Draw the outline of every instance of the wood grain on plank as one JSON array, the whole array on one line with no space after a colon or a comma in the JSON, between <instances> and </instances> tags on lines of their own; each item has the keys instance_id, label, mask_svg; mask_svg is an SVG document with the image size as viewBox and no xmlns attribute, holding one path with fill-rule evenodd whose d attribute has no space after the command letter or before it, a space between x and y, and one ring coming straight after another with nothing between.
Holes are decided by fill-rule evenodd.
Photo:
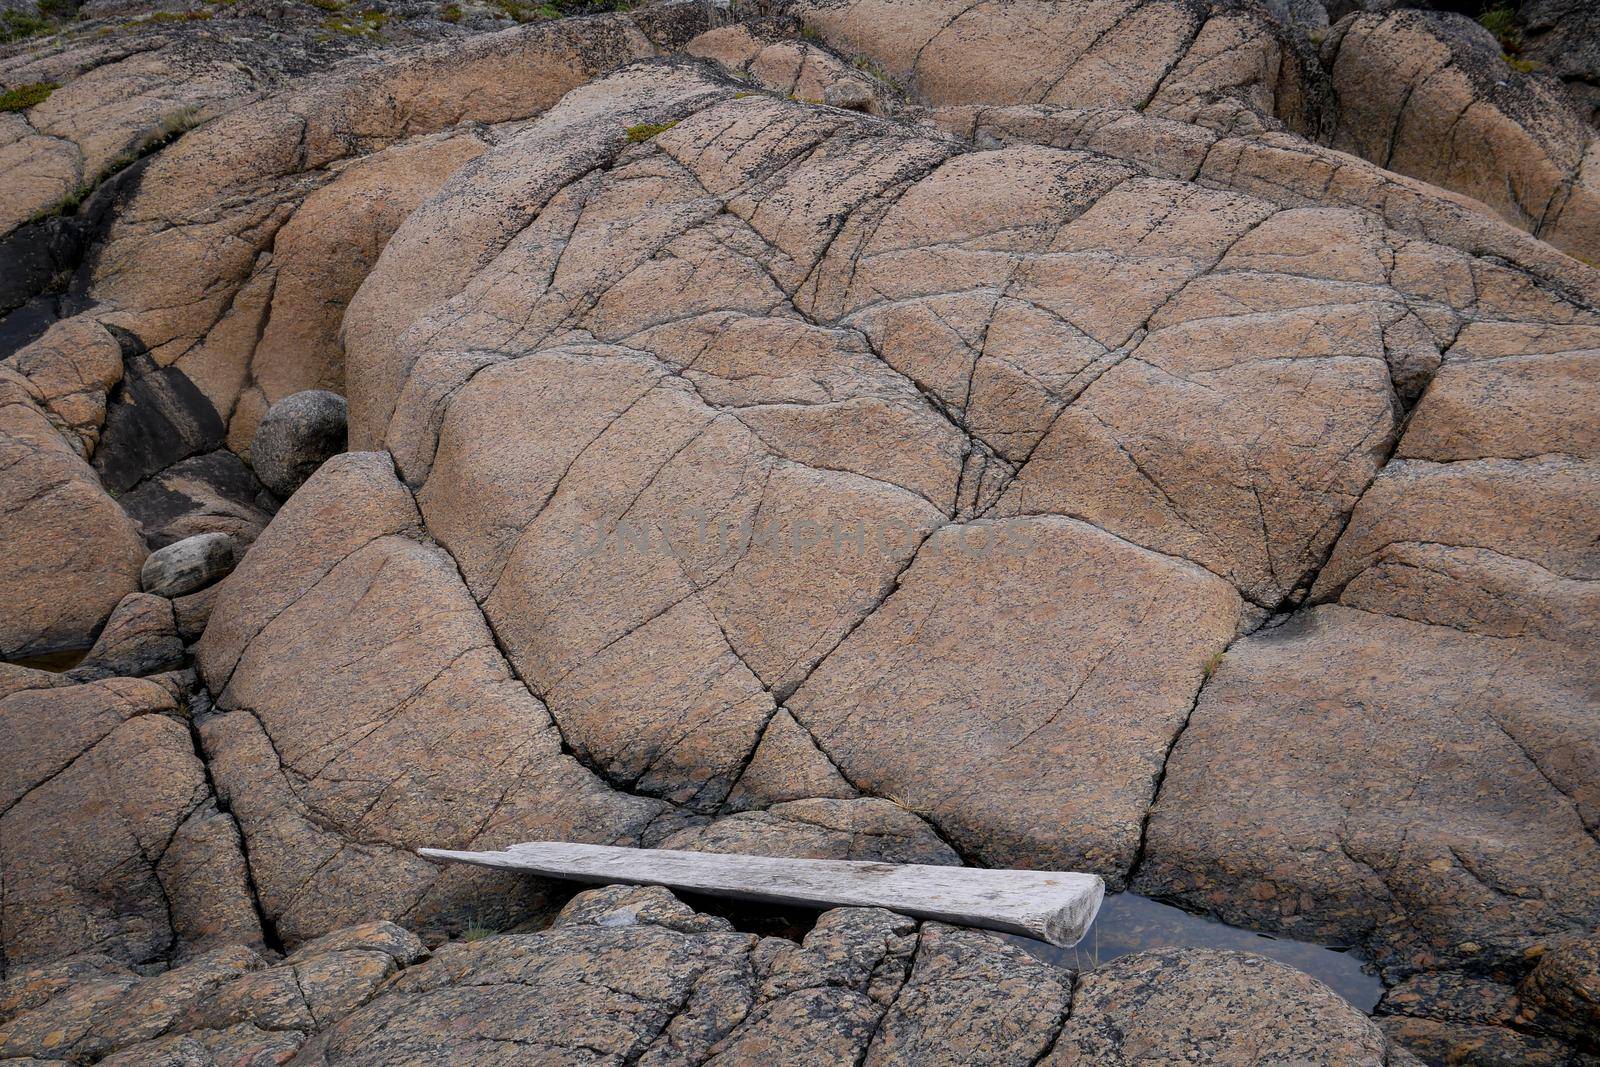
<instances>
[{"instance_id":1,"label":"wood grain on plank","mask_svg":"<svg viewBox=\"0 0 1600 1067\"><path fill-rule=\"evenodd\" d=\"M991 869L870 862L780 858L752 855L648 849L560 842L530 842L488 852L419 849L423 857L527 872L550 877L596 883L651 884L740 899L817 908L848 906L880 906L915 917L1022 934L1062 946L1077 944L1093 921L1104 895L1104 882L1097 875L1072 872Z\"/></svg>"}]
</instances>

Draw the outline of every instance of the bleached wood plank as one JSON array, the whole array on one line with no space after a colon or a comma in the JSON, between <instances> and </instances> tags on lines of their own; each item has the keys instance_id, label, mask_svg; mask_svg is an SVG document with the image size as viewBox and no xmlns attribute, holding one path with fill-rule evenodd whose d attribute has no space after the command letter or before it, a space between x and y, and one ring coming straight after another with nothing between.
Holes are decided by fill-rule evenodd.
<instances>
[{"instance_id":1,"label":"bleached wood plank","mask_svg":"<svg viewBox=\"0 0 1600 1067\"><path fill-rule=\"evenodd\" d=\"M1077 944L1093 921L1105 893L1102 879L1094 874L764 857L753 855L646 849L559 842L530 842L488 852L419 849L423 857L521 871L556 878L587 882L661 885L711 895L805 907L877 906L915 917L1022 934L1061 946Z\"/></svg>"}]
</instances>

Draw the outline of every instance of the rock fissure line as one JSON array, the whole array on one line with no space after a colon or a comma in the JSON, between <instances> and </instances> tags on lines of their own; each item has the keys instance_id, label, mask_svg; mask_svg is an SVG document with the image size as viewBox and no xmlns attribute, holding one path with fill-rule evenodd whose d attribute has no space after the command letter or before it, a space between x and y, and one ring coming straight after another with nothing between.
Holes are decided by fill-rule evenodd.
<instances>
[{"instance_id":1,"label":"rock fissure line","mask_svg":"<svg viewBox=\"0 0 1600 1067\"><path fill-rule=\"evenodd\" d=\"M451 563L468 601L474 604L484 628L491 639L509 675L527 690L545 709L553 730L560 741L560 751L616 792L661 805L668 809L678 809L677 805L665 799L637 794L618 782L594 761L585 758L571 743L557 715L546 699L524 678L487 613L471 594L460 565L448 548L435 540L428 534L424 525L422 533ZM407 488L415 507L420 508L415 492ZM403 487L406 483L400 478L399 471L394 469L396 479Z\"/></svg>"}]
</instances>

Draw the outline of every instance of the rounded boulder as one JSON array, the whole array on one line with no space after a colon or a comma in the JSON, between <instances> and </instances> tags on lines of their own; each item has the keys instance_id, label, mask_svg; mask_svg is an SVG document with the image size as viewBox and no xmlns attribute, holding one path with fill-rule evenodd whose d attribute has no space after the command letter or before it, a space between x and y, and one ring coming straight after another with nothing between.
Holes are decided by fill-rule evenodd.
<instances>
[{"instance_id":1,"label":"rounded boulder","mask_svg":"<svg viewBox=\"0 0 1600 1067\"><path fill-rule=\"evenodd\" d=\"M235 562L234 541L227 533L214 532L191 536L159 549L147 558L141 570L141 584L145 592L167 597L178 597L208 586L230 572Z\"/></svg>"},{"instance_id":2,"label":"rounded boulder","mask_svg":"<svg viewBox=\"0 0 1600 1067\"><path fill-rule=\"evenodd\" d=\"M346 450L348 407L345 398L326 390L307 390L289 396L272 405L259 426L251 447L251 462L257 476L264 485L280 497L289 497L326 460Z\"/></svg>"}]
</instances>

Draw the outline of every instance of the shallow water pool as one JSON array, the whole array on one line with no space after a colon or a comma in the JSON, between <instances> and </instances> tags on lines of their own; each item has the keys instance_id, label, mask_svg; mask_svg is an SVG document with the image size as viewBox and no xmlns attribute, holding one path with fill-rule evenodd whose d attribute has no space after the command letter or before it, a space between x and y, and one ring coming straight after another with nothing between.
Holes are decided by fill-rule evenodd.
<instances>
[{"instance_id":1,"label":"shallow water pool","mask_svg":"<svg viewBox=\"0 0 1600 1067\"><path fill-rule=\"evenodd\" d=\"M1077 970L1088 970L1126 954L1162 948L1215 948L1251 952L1277 960L1317 978L1362 1011L1370 1013L1383 994L1383 984L1357 955L1317 944L1256 933L1138 895L1126 892L1107 896L1091 930L1076 948L1062 948L1017 935L1004 935L1042 960Z\"/></svg>"}]
</instances>

